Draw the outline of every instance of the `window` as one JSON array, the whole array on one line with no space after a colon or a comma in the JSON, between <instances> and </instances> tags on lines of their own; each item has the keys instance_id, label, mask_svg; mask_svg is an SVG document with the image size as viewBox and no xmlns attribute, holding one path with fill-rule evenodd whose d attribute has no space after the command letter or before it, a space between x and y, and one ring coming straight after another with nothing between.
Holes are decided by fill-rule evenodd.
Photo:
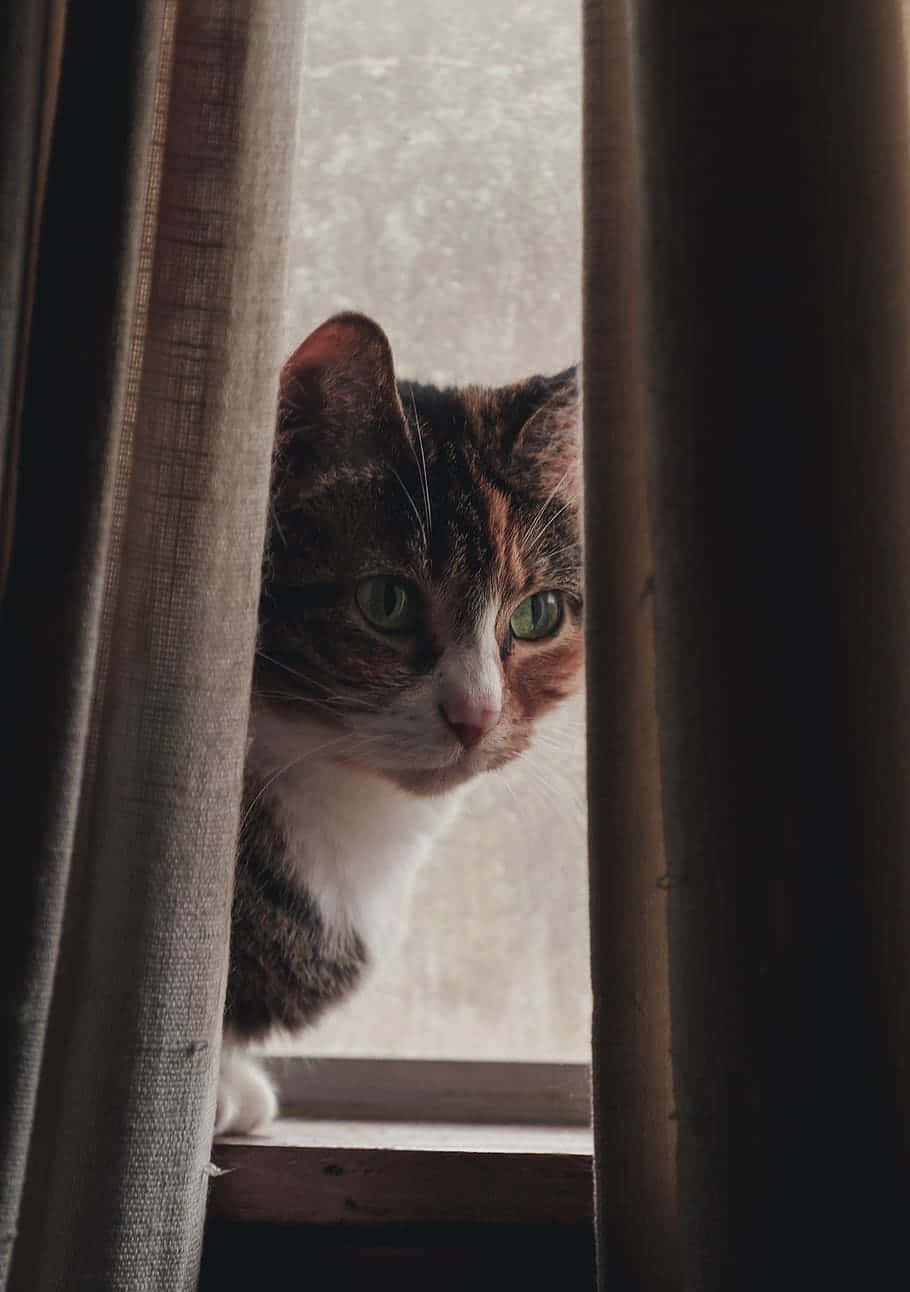
<instances>
[{"instance_id":1,"label":"window","mask_svg":"<svg viewBox=\"0 0 910 1292\"><path fill-rule=\"evenodd\" d=\"M386 0L369 6L316 0L308 8L304 108L299 137L286 331L288 352L327 315L347 307L371 314L390 335L399 375L443 383L498 383L565 368L580 356L580 11L557 0L502 6L474 0L453 6L416 0ZM584 801L583 703L581 696L544 724L530 755L474 786L470 803L420 877L405 937L366 987L293 1046L306 1055L587 1064L590 1026Z\"/></svg>"}]
</instances>

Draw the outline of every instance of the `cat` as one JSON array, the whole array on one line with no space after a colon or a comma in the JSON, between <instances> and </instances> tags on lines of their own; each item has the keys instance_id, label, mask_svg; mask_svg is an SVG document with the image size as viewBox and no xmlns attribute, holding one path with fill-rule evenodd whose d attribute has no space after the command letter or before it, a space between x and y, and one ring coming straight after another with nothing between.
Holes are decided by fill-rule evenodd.
<instances>
[{"instance_id":1,"label":"cat","mask_svg":"<svg viewBox=\"0 0 910 1292\"><path fill-rule=\"evenodd\" d=\"M275 1032L298 1033L353 990L403 928L414 874L457 811L467 782L525 751L539 716L577 689L583 663L580 451L576 369L499 388L443 389L396 380L390 344L377 323L350 312L332 317L303 341L282 368L237 867L215 1133L243 1133L265 1128L278 1112L275 1091L245 1047Z\"/></svg>"}]
</instances>

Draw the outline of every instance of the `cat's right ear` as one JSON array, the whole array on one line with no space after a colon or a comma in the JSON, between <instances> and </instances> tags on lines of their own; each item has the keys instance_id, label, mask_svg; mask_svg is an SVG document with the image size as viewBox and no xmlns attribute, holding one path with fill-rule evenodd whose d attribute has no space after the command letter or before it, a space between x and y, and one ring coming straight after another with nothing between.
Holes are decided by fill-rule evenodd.
<instances>
[{"instance_id":1,"label":"cat's right ear","mask_svg":"<svg viewBox=\"0 0 910 1292\"><path fill-rule=\"evenodd\" d=\"M391 347L385 334L377 324L363 314L342 312L326 321L302 342L283 365L280 378L278 413L278 434L310 446L319 456L356 450L357 443L369 438L369 429L404 423L397 391Z\"/></svg>"},{"instance_id":2,"label":"cat's right ear","mask_svg":"<svg viewBox=\"0 0 910 1292\"><path fill-rule=\"evenodd\" d=\"M523 479L534 477L544 489L562 490L571 497L580 497L581 479L581 444L578 369L574 367L548 378L535 377L510 389L521 414L514 439L505 441L509 450L511 469Z\"/></svg>"}]
</instances>

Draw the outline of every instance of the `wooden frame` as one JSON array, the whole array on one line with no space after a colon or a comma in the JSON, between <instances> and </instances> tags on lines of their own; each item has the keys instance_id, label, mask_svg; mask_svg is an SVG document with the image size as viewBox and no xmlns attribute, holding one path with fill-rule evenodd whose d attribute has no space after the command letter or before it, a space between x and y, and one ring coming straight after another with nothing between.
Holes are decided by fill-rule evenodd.
<instances>
[{"instance_id":1,"label":"wooden frame","mask_svg":"<svg viewBox=\"0 0 910 1292\"><path fill-rule=\"evenodd\" d=\"M425 1123L429 1122L520 1125L589 1126L591 1118L590 1069L586 1064L489 1061L470 1061L355 1058L308 1058L270 1056L265 1063L279 1090L283 1115L296 1118L371 1119Z\"/></svg>"},{"instance_id":2,"label":"wooden frame","mask_svg":"<svg viewBox=\"0 0 910 1292\"><path fill-rule=\"evenodd\" d=\"M579 1225L592 1222L593 1191L590 1131L577 1127L435 1127L405 1123L366 1123L306 1122L280 1121L271 1137L223 1137L214 1143L209 1215L215 1219L288 1225L493 1224Z\"/></svg>"},{"instance_id":3,"label":"wooden frame","mask_svg":"<svg viewBox=\"0 0 910 1292\"><path fill-rule=\"evenodd\" d=\"M213 1143L209 1215L215 1220L286 1225L379 1226L401 1224L591 1225L593 1205L589 1070L582 1064L539 1064L283 1057L267 1059L267 1067L279 1087L284 1115L267 1136L223 1137Z\"/></svg>"}]
</instances>

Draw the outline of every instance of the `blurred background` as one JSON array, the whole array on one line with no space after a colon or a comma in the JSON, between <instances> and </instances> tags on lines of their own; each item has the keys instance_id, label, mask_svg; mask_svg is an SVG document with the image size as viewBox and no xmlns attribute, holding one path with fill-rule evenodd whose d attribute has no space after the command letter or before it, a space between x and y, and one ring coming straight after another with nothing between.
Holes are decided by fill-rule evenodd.
<instances>
[{"instance_id":1,"label":"blurred background","mask_svg":"<svg viewBox=\"0 0 910 1292\"><path fill-rule=\"evenodd\" d=\"M299 124L286 333L288 352L328 315L346 307L361 310L379 321L391 340L399 376L441 383L498 383L561 370L581 357L580 6L557 0L497 4L494 0L308 0L304 104ZM584 789L583 700L579 698L545 723L532 756L476 784L465 810L421 875L402 943L376 971L368 986L294 1047L310 1055L589 1061L590 1008Z\"/></svg>"}]
</instances>

